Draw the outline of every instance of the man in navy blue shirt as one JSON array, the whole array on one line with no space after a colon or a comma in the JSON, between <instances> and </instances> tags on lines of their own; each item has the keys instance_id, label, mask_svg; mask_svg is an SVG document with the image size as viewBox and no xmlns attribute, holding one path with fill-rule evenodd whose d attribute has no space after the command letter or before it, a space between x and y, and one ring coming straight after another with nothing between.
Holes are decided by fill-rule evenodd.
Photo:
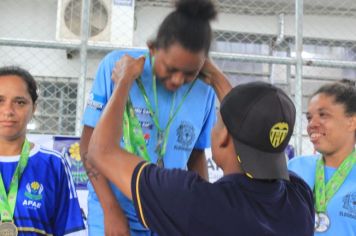
<instances>
[{"instance_id":1,"label":"man in navy blue shirt","mask_svg":"<svg viewBox=\"0 0 356 236\"><path fill-rule=\"evenodd\" d=\"M125 106L131 85L141 73L145 58L134 59L127 56L117 64L112 77L116 82L116 88L92 136L89 147L89 158L99 171L121 189L124 194L133 201L140 220L144 226L162 235L288 235L302 236L313 235L314 227L314 218L313 195L306 183L287 169L284 151L293 132L295 117L295 108L292 102L282 90L267 83L255 82L238 86L232 89L223 73L209 59L205 63L202 72L205 76L204 80L213 87L221 103L218 121L212 132L212 151L214 160L224 173L224 177L212 184L202 179L195 173L176 169L172 170L163 169L149 163L119 147L123 130L122 123Z\"/></svg>"}]
</instances>

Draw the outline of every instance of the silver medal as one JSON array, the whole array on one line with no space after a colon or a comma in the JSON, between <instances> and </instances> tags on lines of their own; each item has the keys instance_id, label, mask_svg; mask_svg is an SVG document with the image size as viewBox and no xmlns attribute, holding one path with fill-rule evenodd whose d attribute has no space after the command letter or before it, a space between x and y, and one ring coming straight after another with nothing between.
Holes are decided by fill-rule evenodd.
<instances>
[{"instance_id":1,"label":"silver medal","mask_svg":"<svg viewBox=\"0 0 356 236\"><path fill-rule=\"evenodd\" d=\"M327 231L330 226L330 220L327 215L328 214L320 212L315 214L315 232L323 232Z\"/></svg>"}]
</instances>

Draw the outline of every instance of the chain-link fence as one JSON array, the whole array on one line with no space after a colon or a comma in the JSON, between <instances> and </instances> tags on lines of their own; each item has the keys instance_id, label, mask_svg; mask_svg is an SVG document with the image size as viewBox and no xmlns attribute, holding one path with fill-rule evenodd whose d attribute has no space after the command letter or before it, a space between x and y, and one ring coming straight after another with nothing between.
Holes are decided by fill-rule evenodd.
<instances>
[{"instance_id":1,"label":"chain-link fence","mask_svg":"<svg viewBox=\"0 0 356 236\"><path fill-rule=\"evenodd\" d=\"M70 135L79 135L81 128L80 122L86 97L99 62L109 51L122 48L142 48L146 46L146 41L153 37L160 22L172 8L172 0L15 0L0 0L0 65L19 65L29 70L36 78L39 84L40 96L35 118L28 127L31 133ZM354 28L356 21L356 0L217 0L219 15L217 21L213 22L214 38L211 55L225 73L229 75L231 83L235 85L241 83L258 80L268 81L282 87L294 99L297 109L297 120L293 142L298 153L312 153L313 149L306 136L306 121L304 113L309 95L322 84L345 78L356 79L356 32Z\"/></svg>"}]
</instances>

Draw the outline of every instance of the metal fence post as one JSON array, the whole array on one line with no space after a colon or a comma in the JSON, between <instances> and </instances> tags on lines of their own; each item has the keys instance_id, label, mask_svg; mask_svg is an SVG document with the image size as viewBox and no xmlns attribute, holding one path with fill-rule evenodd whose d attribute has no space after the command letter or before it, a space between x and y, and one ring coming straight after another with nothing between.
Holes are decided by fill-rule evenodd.
<instances>
[{"instance_id":1,"label":"metal fence post","mask_svg":"<svg viewBox=\"0 0 356 236\"><path fill-rule=\"evenodd\" d=\"M87 75L87 50L89 34L90 11L90 0L82 0L82 10L81 15L82 13L81 24L82 28L81 29L81 34L80 57L80 74L78 82L77 97L76 120L76 126L75 135L79 136L81 132L81 121L84 107L85 99L85 83Z\"/></svg>"},{"instance_id":2,"label":"metal fence post","mask_svg":"<svg viewBox=\"0 0 356 236\"><path fill-rule=\"evenodd\" d=\"M302 89L303 67L303 60L302 56L303 48L303 0L296 0L295 29L295 52L296 58L295 91L296 116L295 129L295 146L296 154L299 155L302 153L302 95Z\"/></svg>"}]
</instances>

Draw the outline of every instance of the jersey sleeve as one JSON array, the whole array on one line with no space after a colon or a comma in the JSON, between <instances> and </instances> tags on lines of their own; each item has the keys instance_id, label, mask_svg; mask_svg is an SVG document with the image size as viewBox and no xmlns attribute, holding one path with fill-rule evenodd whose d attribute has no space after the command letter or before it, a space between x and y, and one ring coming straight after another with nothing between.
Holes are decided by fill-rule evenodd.
<instances>
[{"instance_id":1,"label":"jersey sleeve","mask_svg":"<svg viewBox=\"0 0 356 236\"><path fill-rule=\"evenodd\" d=\"M81 231L85 229L82 213L79 203L77 195L71 175L69 166L65 159L61 157L61 164L59 169L58 180L58 184L56 192L56 212L55 219L53 219L53 231L54 235L67 235L76 232Z\"/></svg>"},{"instance_id":2,"label":"jersey sleeve","mask_svg":"<svg viewBox=\"0 0 356 236\"><path fill-rule=\"evenodd\" d=\"M216 121L216 105L215 103L216 97L215 93L212 88L209 88L209 93L206 105L206 114L204 123L198 138L195 144L194 148L197 149L202 149L209 148L211 145L210 137L211 135L211 131Z\"/></svg>"},{"instance_id":3,"label":"jersey sleeve","mask_svg":"<svg viewBox=\"0 0 356 236\"><path fill-rule=\"evenodd\" d=\"M192 203L194 202L194 195L191 194L193 187L198 183L203 181L196 173L184 171L179 169L167 170L145 162L141 162L135 169L131 182L131 186L133 202L139 219L144 226L162 235L172 235L172 232L179 232L179 235L188 235L187 230L189 230L189 217Z\"/></svg>"},{"instance_id":4,"label":"jersey sleeve","mask_svg":"<svg viewBox=\"0 0 356 236\"><path fill-rule=\"evenodd\" d=\"M302 178L309 186L309 187L313 189L314 188L315 176L316 163L317 157L315 156L302 156L300 157L295 157L291 159L288 163L288 168L291 172L292 171Z\"/></svg>"},{"instance_id":5,"label":"jersey sleeve","mask_svg":"<svg viewBox=\"0 0 356 236\"><path fill-rule=\"evenodd\" d=\"M112 93L113 89L113 83L111 79L112 71L116 62L113 58L113 53L106 56L100 63L94 80L92 86L86 105L83 117L83 125L89 126L91 127L95 127L102 113L104 108L108 101Z\"/></svg>"}]
</instances>

